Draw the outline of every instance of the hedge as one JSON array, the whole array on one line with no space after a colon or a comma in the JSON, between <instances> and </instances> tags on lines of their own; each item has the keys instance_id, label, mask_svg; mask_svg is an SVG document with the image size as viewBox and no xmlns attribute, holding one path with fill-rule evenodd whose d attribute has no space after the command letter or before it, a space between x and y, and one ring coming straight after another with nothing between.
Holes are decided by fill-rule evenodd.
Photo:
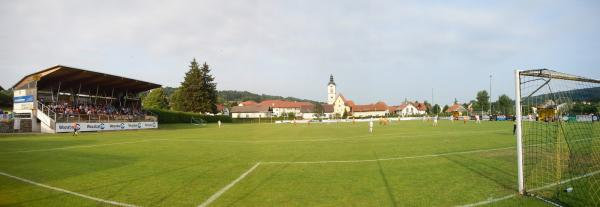
<instances>
[{"instance_id":1,"label":"hedge","mask_svg":"<svg viewBox=\"0 0 600 207\"><path fill-rule=\"evenodd\" d=\"M183 112L166 110L156 109L146 109L150 112L157 116L158 116L158 122L162 124L167 123L190 123L191 118L204 120L209 123L215 123L219 120L224 123L231 123L232 120L230 116L220 115L207 115L189 112Z\"/></svg>"}]
</instances>

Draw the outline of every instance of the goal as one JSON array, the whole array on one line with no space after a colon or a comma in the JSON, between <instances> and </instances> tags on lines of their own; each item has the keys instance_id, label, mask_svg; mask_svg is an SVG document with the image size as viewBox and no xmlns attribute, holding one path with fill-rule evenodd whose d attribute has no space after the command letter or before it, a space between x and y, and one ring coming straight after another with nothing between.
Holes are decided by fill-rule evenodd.
<instances>
[{"instance_id":1,"label":"goal","mask_svg":"<svg viewBox=\"0 0 600 207\"><path fill-rule=\"evenodd\" d=\"M190 119L190 123L197 126L206 126L206 122L207 123L204 119L191 117Z\"/></svg>"},{"instance_id":2,"label":"goal","mask_svg":"<svg viewBox=\"0 0 600 207\"><path fill-rule=\"evenodd\" d=\"M600 109L600 80L567 74L547 69L534 69L536 70L515 71L516 123L518 178L519 194L532 196L557 205L580 206L600 206L600 122L598 122L598 113Z\"/></svg>"}]
</instances>

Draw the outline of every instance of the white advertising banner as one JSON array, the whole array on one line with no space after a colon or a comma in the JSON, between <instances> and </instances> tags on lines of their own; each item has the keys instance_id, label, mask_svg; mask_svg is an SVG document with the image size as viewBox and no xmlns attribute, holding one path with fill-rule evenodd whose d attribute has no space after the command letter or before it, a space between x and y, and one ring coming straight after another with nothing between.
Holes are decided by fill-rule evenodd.
<instances>
[{"instance_id":1,"label":"white advertising banner","mask_svg":"<svg viewBox=\"0 0 600 207\"><path fill-rule=\"evenodd\" d=\"M123 130L144 129L149 129L158 128L158 122L114 122L112 123L78 123L77 125L80 131L110 131ZM73 132L73 123L56 123L56 133L65 132Z\"/></svg>"}]
</instances>

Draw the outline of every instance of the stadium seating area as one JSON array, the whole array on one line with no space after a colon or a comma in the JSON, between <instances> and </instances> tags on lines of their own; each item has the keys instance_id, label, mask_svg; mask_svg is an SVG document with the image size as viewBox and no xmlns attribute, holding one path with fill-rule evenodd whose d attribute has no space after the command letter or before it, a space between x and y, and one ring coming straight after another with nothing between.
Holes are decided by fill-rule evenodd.
<instances>
[{"instance_id":1,"label":"stadium seating area","mask_svg":"<svg viewBox=\"0 0 600 207\"><path fill-rule=\"evenodd\" d=\"M53 103L47 102L43 102L43 99L38 101L51 110L53 114L56 113L56 122L68 122L72 121L85 122L96 122L119 121L146 121L152 118L147 116L146 112L141 110L141 107L131 106L121 107L108 104L86 104L82 103L76 104L68 102Z\"/></svg>"}]
</instances>

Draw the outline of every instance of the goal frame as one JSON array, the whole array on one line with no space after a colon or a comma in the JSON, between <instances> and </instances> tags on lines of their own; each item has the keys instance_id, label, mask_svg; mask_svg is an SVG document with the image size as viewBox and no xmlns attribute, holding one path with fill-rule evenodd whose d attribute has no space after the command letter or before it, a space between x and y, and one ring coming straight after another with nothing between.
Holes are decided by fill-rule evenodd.
<instances>
[{"instance_id":1,"label":"goal frame","mask_svg":"<svg viewBox=\"0 0 600 207\"><path fill-rule=\"evenodd\" d=\"M524 165L523 158L524 160L523 147L522 120L522 109L521 84L528 82L521 82L521 78L524 76L535 77L539 77L535 80L548 80L531 94L527 95L528 97L532 95L537 91L550 82L550 80L555 79L574 81L591 83L600 84L600 80L592 79L574 75L572 75L544 68L543 69L521 70L514 70L515 80L515 121L516 126L515 133L517 145L517 162L518 190L520 195L527 195L527 190L525 186L524 173Z\"/></svg>"}]
</instances>

